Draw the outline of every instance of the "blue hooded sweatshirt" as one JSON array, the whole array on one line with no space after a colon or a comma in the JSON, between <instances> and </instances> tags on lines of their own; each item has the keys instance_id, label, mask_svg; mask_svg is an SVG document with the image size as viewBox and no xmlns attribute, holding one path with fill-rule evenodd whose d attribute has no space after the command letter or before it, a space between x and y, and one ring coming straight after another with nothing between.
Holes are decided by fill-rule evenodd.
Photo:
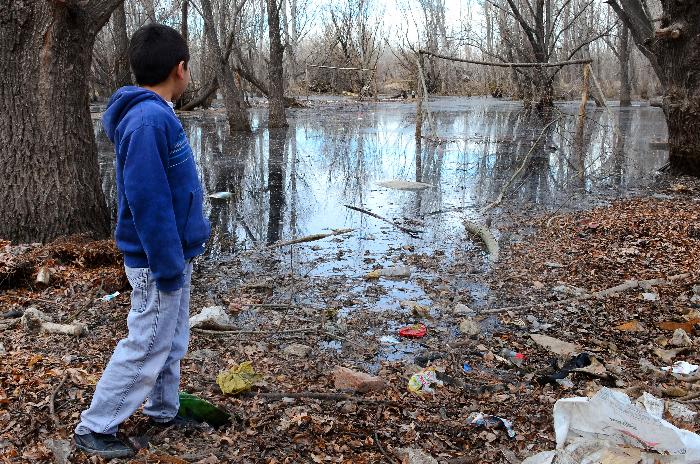
<instances>
[{"instance_id":1,"label":"blue hooded sweatshirt","mask_svg":"<svg viewBox=\"0 0 700 464\"><path fill-rule=\"evenodd\" d=\"M160 291L175 291L183 287L183 274L186 260L202 254L210 233L210 226L203 214L203 194L192 152L181 124L171 107L158 94L140 87L128 86L119 89L110 99L102 120L106 134L115 147L118 214L115 235L117 246L123 252L126 266L139 268L149 267Z\"/></svg>"}]
</instances>

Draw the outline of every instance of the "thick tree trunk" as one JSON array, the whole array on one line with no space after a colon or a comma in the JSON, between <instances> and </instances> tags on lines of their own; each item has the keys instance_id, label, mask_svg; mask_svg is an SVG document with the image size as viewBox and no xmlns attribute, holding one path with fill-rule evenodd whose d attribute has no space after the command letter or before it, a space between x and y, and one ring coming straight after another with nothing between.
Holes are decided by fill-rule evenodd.
<instances>
[{"instance_id":1,"label":"thick tree trunk","mask_svg":"<svg viewBox=\"0 0 700 464\"><path fill-rule=\"evenodd\" d=\"M120 1L108 0L81 2L67 0L63 2L38 1L5 3L0 10L0 111L0 236L17 242L46 241L66 234L89 233L102 237L109 234L110 227L108 213L101 186L96 146L88 104L88 75L90 70L92 46L96 35Z\"/></svg>"},{"instance_id":2,"label":"thick tree trunk","mask_svg":"<svg viewBox=\"0 0 700 464\"><path fill-rule=\"evenodd\" d=\"M128 51L129 41L127 33L126 15L124 6L122 3L113 13L116 49L115 66L115 87L120 87L131 84L131 74L128 56Z\"/></svg>"},{"instance_id":3,"label":"thick tree trunk","mask_svg":"<svg viewBox=\"0 0 700 464\"><path fill-rule=\"evenodd\" d=\"M223 94L229 126L232 132L239 131L245 131L249 132L251 129L247 113L247 109L241 91L236 84L230 67L225 59L223 51L217 37L211 4L211 0L201 0L201 4L205 25L205 33L215 59L214 63L216 74L216 79Z\"/></svg>"},{"instance_id":4,"label":"thick tree trunk","mask_svg":"<svg viewBox=\"0 0 700 464\"><path fill-rule=\"evenodd\" d=\"M618 49L620 68L620 106L631 106L631 88L629 72L630 51L629 40L629 29L623 25L620 32L620 40Z\"/></svg>"},{"instance_id":5,"label":"thick tree trunk","mask_svg":"<svg viewBox=\"0 0 700 464\"><path fill-rule=\"evenodd\" d=\"M269 116L268 127L273 128L278 128L287 127L287 122L285 112L283 71L283 48L280 33L280 28L279 9L276 0L267 0L268 20L268 26L270 45L269 78Z\"/></svg>"}]
</instances>

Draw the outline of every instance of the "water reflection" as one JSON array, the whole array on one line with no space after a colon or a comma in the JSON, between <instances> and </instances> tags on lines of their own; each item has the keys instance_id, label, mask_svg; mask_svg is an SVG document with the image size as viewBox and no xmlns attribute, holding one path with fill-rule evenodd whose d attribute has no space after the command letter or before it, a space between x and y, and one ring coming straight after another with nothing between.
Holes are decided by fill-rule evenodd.
<instances>
[{"instance_id":1,"label":"water reflection","mask_svg":"<svg viewBox=\"0 0 700 464\"><path fill-rule=\"evenodd\" d=\"M619 192L644 185L667 158L667 152L650 150L649 141L667 138L662 112L657 108L643 107L615 110L617 121L609 121L608 114L589 105L587 121L579 135L576 130L577 103L559 105L552 125L538 115L524 111L519 103L477 99L440 98L429 103L442 143L414 140L415 107L409 104L391 103L321 107L290 111L288 129L271 131L259 127L253 134L229 134L223 116L188 116L182 120L195 154L206 193L225 191L234 193L228 201L207 199L206 209L214 229L209 251L212 256L227 255L259 243L268 243L337 228L357 228L361 230L341 242L323 241L318 246L332 248L339 257L332 263L319 266L317 272L331 272L340 268L359 268L366 250L380 255L398 244L413 244L418 250L447 245L462 236L461 219L475 214L479 207L494 200L520 167L524 169L508 189L503 204L522 209L534 206L553 208L572 202L572 196L611 190ZM104 186L114 216L113 148L97 124L96 128ZM422 237L414 240L381 222L343 207L347 204L359 206L391 219L421 221ZM418 193L379 188L376 182L392 179L413 180L434 186ZM261 121L265 112L253 109L253 121ZM304 252L313 255L311 247Z\"/></svg>"}]
</instances>

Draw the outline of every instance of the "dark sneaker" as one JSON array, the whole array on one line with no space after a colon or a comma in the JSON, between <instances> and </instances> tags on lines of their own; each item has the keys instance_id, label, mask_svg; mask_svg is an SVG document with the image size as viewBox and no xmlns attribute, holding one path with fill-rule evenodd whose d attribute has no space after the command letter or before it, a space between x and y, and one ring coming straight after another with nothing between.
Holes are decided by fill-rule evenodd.
<instances>
[{"instance_id":1,"label":"dark sneaker","mask_svg":"<svg viewBox=\"0 0 700 464\"><path fill-rule=\"evenodd\" d=\"M134 450L129 446L123 442L114 435L101 434L92 432L88 434L82 435L74 434L74 441L77 448L89 454L96 455L107 459L116 458L125 458L134 456Z\"/></svg>"},{"instance_id":2,"label":"dark sneaker","mask_svg":"<svg viewBox=\"0 0 700 464\"><path fill-rule=\"evenodd\" d=\"M202 423L193 419L188 418L178 415L177 415L172 419L165 422L159 422L150 417L150 424L158 427L167 428L171 427L182 428L193 428L198 426L202 424Z\"/></svg>"}]
</instances>

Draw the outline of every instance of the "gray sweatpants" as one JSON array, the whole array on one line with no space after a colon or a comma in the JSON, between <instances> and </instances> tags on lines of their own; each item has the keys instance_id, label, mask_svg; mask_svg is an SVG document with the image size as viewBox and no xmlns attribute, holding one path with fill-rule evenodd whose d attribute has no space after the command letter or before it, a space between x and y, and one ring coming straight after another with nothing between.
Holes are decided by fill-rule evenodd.
<instances>
[{"instance_id":1,"label":"gray sweatpants","mask_svg":"<svg viewBox=\"0 0 700 464\"><path fill-rule=\"evenodd\" d=\"M81 413L81 421L74 431L79 435L95 432L105 434L114 434L122 423L148 399L144 407L144 413L159 422L165 422L176 416L179 406L180 360L186 355L189 339L189 306L192 266L191 262L186 265L184 273L185 283L183 289L173 292L161 292L157 288L149 268L126 268L127 277L132 287L131 308L127 318L128 336L119 342L97 385L90 407Z\"/></svg>"}]
</instances>

